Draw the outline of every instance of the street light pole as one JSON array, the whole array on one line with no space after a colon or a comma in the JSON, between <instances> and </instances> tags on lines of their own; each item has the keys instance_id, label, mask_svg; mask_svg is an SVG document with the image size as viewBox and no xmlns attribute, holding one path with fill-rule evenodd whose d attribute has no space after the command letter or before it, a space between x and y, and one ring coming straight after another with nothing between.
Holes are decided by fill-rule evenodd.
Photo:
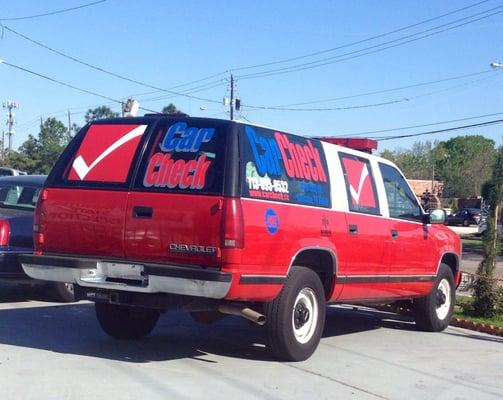
<instances>
[{"instance_id":1,"label":"street light pole","mask_svg":"<svg viewBox=\"0 0 503 400\"><path fill-rule=\"evenodd\" d=\"M501 204L499 203L495 205L494 214L494 223L493 242L492 244L494 249L496 249L498 240L498 223L500 219L499 215L502 211L501 210ZM494 68L494 70L503 68L503 63L499 62L492 62L490 65L493 70Z\"/></svg>"}]
</instances>

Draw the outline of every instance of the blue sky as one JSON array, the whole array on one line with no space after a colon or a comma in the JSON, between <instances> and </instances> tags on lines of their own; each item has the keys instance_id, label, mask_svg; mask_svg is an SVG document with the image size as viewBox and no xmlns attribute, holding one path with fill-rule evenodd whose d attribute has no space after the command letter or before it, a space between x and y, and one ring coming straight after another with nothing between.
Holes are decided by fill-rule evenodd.
<instances>
[{"instance_id":1,"label":"blue sky","mask_svg":"<svg viewBox=\"0 0 503 400\"><path fill-rule=\"evenodd\" d=\"M228 118L227 109L220 102L228 93L228 70L234 71L238 95L242 101L241 117L258 124L304 135L351 135L363 132L427 124L498 113L502 114L439 125L371 134L366 136L393 136L503 119L503 70L490 70L490 62L503 62L503 0L491 0L430 22L420 23L480 2L476 0L440 1L359 0L345 1L204 1L125 1L113 0L65 13L45 17L10 21L4 19L38 14L85 4L93 0L41 1L28 0L17 2L0 0L0 15L3 25L45 45L98 67L161 88L167 89L216 74L222 74L195 84L172 89L177 92L205 89L191 94L213 102L172 95L146 87L119 79L63 58L24 39L5 29L0 44L0 59L61 81L120 100L134 95L145 108L156 110L171 102L189 115ZM70 110L73 122L82 125L86 108L108 103L117 112L120 106L102 98L74 91L0 63L0 100L12 99L21 104L16 112L17 124L14 146L18 147L30 134L37 134L40 117L56 116L66 123L66 111ZM378 149L409 148L415 140L443 140L456 135L481 134L502 144L503 128L502 124L414 138L382 141ZM330 58L328 65L269 76L244 76ZM297 111L256 109L251 107L285 106L289 108L340 108L328 111ZM266 64L316 52L324 53L284 63L246 69L240 67ZM360 55L448 28L445 32L370 54ZM468 77L393 91L385 90L464 76ZM287 105L342 97L342 99L299 106ZM378 35L383 36L354 45L349 45ZM371 96L361 94L385 91ZM463 22L467 25L449 29ZM347 46L338 50L326 51L341 46Z\"/></svg>"}]
</instances>

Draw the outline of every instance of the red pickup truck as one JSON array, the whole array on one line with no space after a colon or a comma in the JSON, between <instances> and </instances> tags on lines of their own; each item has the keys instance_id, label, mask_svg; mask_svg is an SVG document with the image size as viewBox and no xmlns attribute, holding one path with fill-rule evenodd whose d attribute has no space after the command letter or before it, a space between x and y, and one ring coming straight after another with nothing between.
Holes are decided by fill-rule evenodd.
<instances>
[{"instance_id":1,"label":"red pickup truck","mask_svg":"<svg viewBox=\"0 0 503 400\"><path fill-rule=\"evenodd\" d=\"M425 214L401 172L388 160L326 142L243 123L211 119L152 115L139 118L110 119L91 123L78 133L56 163L39 198L34 226L35 254L22 257L23 268L32 278L74 283L76 297L94 301L100 326L111 336L121 339L141 338L152 331L161 313L174 308L187 310L198 320L210 320L226 314L237 314L266 326L270 350L282 360L305 360L315 351L322 334L327 303L387 303L410 300L419 329L440 332L449 324L459 279L460 241L454 233L443 225L445 215L439 209Z\"/></svg>"}]
</instances>

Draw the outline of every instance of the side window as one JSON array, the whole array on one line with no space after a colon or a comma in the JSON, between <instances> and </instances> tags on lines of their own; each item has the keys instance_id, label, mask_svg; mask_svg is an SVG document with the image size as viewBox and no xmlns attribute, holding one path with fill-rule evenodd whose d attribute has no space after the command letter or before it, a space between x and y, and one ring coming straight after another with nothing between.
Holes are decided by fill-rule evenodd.
<instances>
[{"instance_id":1,"label":"side window","mask_svg":"<svg viewBox=\"0 0 503 400\"><path fill-rule=\"evenodd\" d=\"M345 153L339 153L345 180L346 188L350 211L379 215L380 213L376 187L369 159Z\"/></svg>"},{"instance_id":2,"label":"side window","mask_svg":"<svg viewBox=\"0 0 503 400\"><path fill-rule=\"evenodd\" d=\"M379 164L383 179L388 202L390 217L404 219L422 219L422 212L420 207L414 194L410 189L403 175L395 168L385 164Z\"/></svg>"},{"instance_id":3,"label":"side window","mask_svg":"<svg viewBox=\"0 0 503 400\"><path fill-rule=\"evenodd\" d=\"M323 148L319 141L262 128L247 126L242 129L240 141L241 189L243 197L328 208L331 206L330 191L330 181L327 164Z\"/></svg>"}]
</instances>

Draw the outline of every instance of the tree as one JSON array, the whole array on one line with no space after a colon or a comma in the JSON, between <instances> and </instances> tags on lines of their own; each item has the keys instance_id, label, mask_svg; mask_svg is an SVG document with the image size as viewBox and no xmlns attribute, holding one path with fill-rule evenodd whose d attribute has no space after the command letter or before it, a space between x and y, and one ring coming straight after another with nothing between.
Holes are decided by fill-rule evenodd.
<instances>
[{"instance_id":1,"label":"tree","mask_svg":"<svg viewBox=\"0 0 503 400\"><path fill-rule=\"evenodd\" d=\"M474 197L480 195L483 183L489 180L494 163L495 157L494 141L486 138L480 135L472 135L470 136L458 136L438 144L435 149L436 156L435 165L438 175L445 183L444 193L450 197Z\"/></svg>"},{"instance_id":2,"label":"tree","mask_svg":"<svg viewBox=\"0 0 503 400\"><path fill-rule=\"evenodd\" d=\"M119 116L119 113L115 112L112 111L109 107L105 106L101 106L93 109L89 109L85 115L85 119L86 123L99 119L110 118L115 118Z\"/></svg>"},{"instance_id":3,"label":"tree","mask_svg":"<svg viewBox=\"0 0 503 400\"><path fill-rule=\"evenodd\" d=\"M181 110L177 109L177 108L173 103L169 103L167 106L163 107L162 112L164 114L178 114L183 113Z\"/></svg>"},{"instance_id":4,"label":"tree","mask_svg":"<svg viewBox=\"0 0 503 400\"><path fill-rule=\"evenodd\" d=\"M25 171L29 173L34 173L35 169L36 171L35 163L32 158L28 156L25 152L17 151L11 151L5 155L4 159L2 164L21 171Z\"/></svg>"},{"instance_id":5,"label":"tree","mask_svg":"<svg viewBox=\"0 0 503 400\"><path fill-rule=\"evenodd\" d=\"M484 233L483 242L484 257L478 268L477 273L479 276L475 284L473 307L473 311L476 316L486 317L490 318L496 313L497 289L493 279L496 266L498 244L500 240L498 233L497 226L498 217L501 212L501 207L503 200L503 145L498 150L495 164L492 173L491 180L485 183L483 189L483 196L490 208L490 210L487 220L487 228Z\"/></svg>"},{"instance_id":6,"label":"tree","mask_svg":"<svg viewBox=\"0 0 503 400\"><path fill-rule=\"evenodd\" d=\"M60 121L54 118L48 118L42 123L38 139L38 147L37 149L39 154L40 160L38 168L41 173L48 173L57 159L68 143L71 138L66 126Z\"/></svg>"},{"instance_id":7,"label":"tree","mask_svg":"<svg viewBox=\"0 0 503 400\"><path fill-rule=\"evenodd\" d=\"M437 154L433 151L435 145L428 141L424 142L415 142L410 150L399 149L394 151L386 150L381 153L381 156L397 164L406 177L410 179L430 179L432 178L434 158Z\"/></svg>"},{"instance_id":8,"label":"tree","mask_svg":"<svg viewBox=\"0 0 503 400\"><path fill-rule=\"evenodd\" d=\"M29 134L28 139L19 147L18 151L14 151L8 154L5 161L6 164L14 168L25 171L31 174L47 174L50 170L61 153L71 139L66 126L60 121L54 118L48 118L42 124L37 138Z\"/></svg>"},{"instance_id":9,"label":"tree","mask_svg":"<svg viewBox=\"0 0 503 400\"><path fill-rule=\"evenodd\" d=\"M472 197L480 195L482 184L490 178L495 155L494 141L478 135L459 136L440 143L422 142L415 142L410 150L399 149L394 151L386 150L381 155L397 164L408 179L432 179L433 175L437 179L444 181L445 185L443 193L447 197Z\"/></svg>"}]
</instances>

